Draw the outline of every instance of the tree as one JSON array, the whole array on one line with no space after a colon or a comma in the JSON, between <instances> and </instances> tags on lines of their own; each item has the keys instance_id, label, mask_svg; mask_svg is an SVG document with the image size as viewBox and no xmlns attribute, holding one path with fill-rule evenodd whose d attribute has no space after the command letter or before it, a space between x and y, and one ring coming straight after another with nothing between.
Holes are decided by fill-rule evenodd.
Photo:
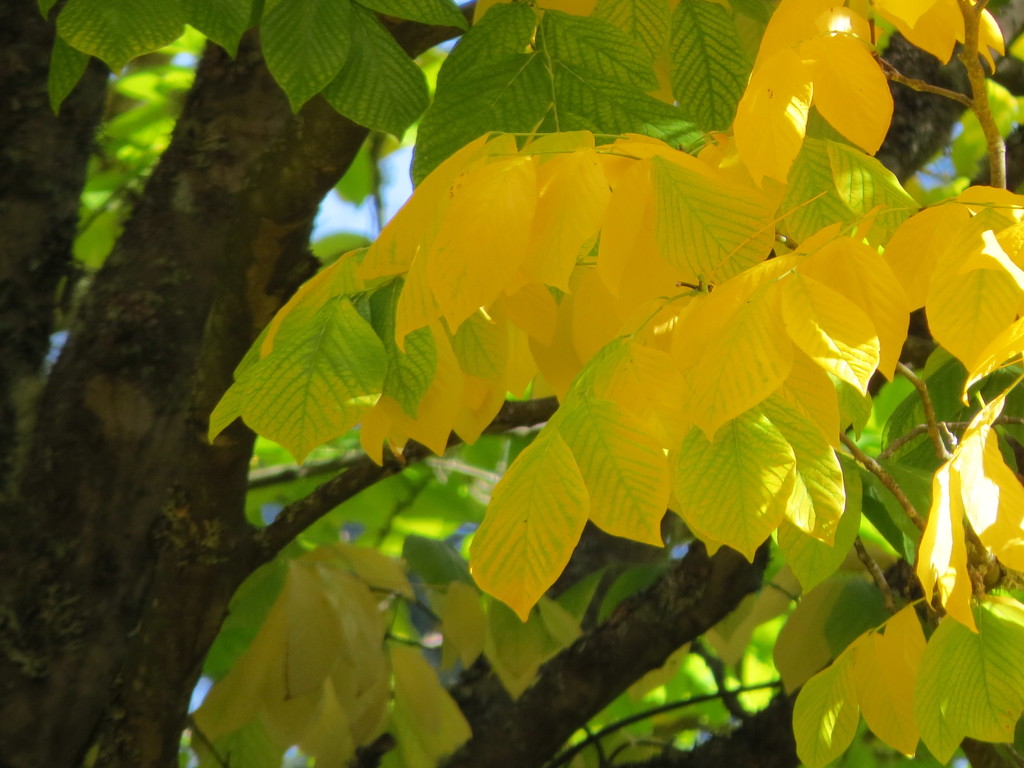
<instances>
[{"instance_id":1,"label":"tree","mask_svg":"<svg viewBox=\"0 0 1024 768\"><path fill-rule=\"evenodd\" d=\"M1003 52L1022 26L1018 5L951 2L857 4L622 0L481 3L461 11L446 0L43 1L2 6L0 421L0 765L170 765L193 749L203 765L275 765L293 743L325 765L824 765L850 749L877 762L917 750L919 765L947 763L961 747L973 765L1020 765L1014 737L1022 700L1021 422L1022 203L1016 133L1018 59ZM308 247L316 209L334 185L369 191L382 145L417 121L414 197L367 248ZM459 35L430 92L424 74L441 58L411 59ZM202 673L218 681L193 717L188 702ZM309 464L282 470L284 450ZM187 60L208 39L193 76Z\"/></svg>"}]
</instances>

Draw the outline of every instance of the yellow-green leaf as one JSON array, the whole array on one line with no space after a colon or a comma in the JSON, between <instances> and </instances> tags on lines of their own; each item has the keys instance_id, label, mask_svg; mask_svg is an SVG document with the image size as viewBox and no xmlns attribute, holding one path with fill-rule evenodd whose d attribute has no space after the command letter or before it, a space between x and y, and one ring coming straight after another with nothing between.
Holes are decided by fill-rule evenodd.
<instances>
[{"instance_id":1,"label":"yellow-green leaf","mask_svg":"<svg viewBox=\"0 0 1024 768\"><path fill-rule=\"evenodd\" d=\"M483 651L487 634L487 617L481 604L481 597L478 591L469 585L459 581L451 581L449 585L441 606L440 615L444 637L442 667L446 669L451 667L457 658L461 662L464 668L468 668Z\"/></svg>"},{"instance_id":2,"label":"yellow-green leaf","mask_svg":"<svg viewBox=\"0 0 1024 768\"><path fill-rule=\"evenodd\" d=\"M391 724L396 736L399 751L407 768L433 768L438 759L454 751L472 735L470 728L458 706L441 684L434 670L417 649L395 644L391 648L391 661L394 674L394 707Z\"/></svg>"},{"instance_id":3,"label":"yellow-green leaf","mask_svg":"<svg viewBox=\"0 0 1024 768\"><path fill-rule=\"evenodd\" d=\"M480 588L505 602L525 621L533 605L555 581L567 563L587 520L590 502L586 486L571 449L554 430L548 428L526 449L520 454L495 488L484 520L474 537L471 549L471 570Z\"/></svg>"},{"instance_id":4,"label":"yellow-green leaf","mask_svg":"<svg viewBox=\"0 0 1024 768\"><path fill-rule=\"evenodd\" d=\"M564 417L559 423L559 431L572 451L586 484L590 499L590 520L609 533L658 546L662 545L661 522L668 504L669 490L668 461L662 449L636 418L612 401L582 397L564 404Z\"/></svg>"},{"instance_id":5,"label":"yellow-green leaf","mask_svg":"<svg viewBox=\"0 0 1024 768\"><path fill-rule=\"evenodd\" d=\"M959 621L944 620L929 640L921 659L915 697L915 712L924 743L940 762L948 762L964 737L999 743L1013 742L1015 724L1024 710L1024 662L1020 650L1024 645L1024 606L1010 598L989 598L973 609L979 632L973 633Z\"/></svg>"},{"instance_id":6,"label":"yellow-green leaf","mask_svg":"<svg viewBox=\"0 0 1024 768\"><path fill-rule=\"evenodd\" d=\"M917 674L925 647L925 639L914 606L907 606L885 623L884 634L872 632L858 649L855 668L855 677L858 702L865 721L877 737L893 748L910 757L915 753L919 739L919 731L914 713L914 697Z\"/></svg>"},{"instance_id":7,"label":"yellow-green leaf","mask_svg":"<svg viewBox=\"0 0 1024 768\"><path fill-rule=\"evenodd\" d=\"M830 666L807 681L801 690L794 705L793 716L793 728L797 746L797 754L808 768L822 768L840 756L850 745L856 733L860 717L854 674L855 657L864 636L837 658Z\"/></svg>"},{"instance_id":8,"label":"yellow-green leaf","mask_svg":"<svg viewBox=\"0 0 1024 768\"><path fill-rule=\"evenodd\" d=\"M664 258L671 264L683 270L695 283L698 279L718 283L764 260L771 250L774 234L771 203L755 188L738 184L715 172L701 161L684 154L670 160L660 157L651 158L651 179L655 204L655 237Z\"/></svg>"},{"instance_id":9,"label":"yellow-green leaf","mask_svg":"<svg viewBox=\"0 0 1024 768\"><path fill-rule=\"evenodd\" d=\"M235 382L211 416L211 432L221 429L239 415L258 433L281 444L300 461L315 447L342 434L354 424L379 398L387 366L384 347L371 327L346 298L338 297L322 306L308 322L280 332L270 353L245 370L241 379Z\"/></svg>"},{"instance_id":10,"label":"yellow-green leaf","mask_svg":"<svg viewBox=\"0 0 1024 768\"><path fill-rule=\"evenodd\" d=\"M866 392L868 381L879 363L879 342L874 325L864 312L848 299L820 282L798 272L790 276L783 284L781 305L787 333L797 346L824 369L858 388L862 392Z\"/></svg>"},{"instance_id":11,"label":"yellow-green leaf","mask_svg":"<svg viewBox=\"0 0 1024 768\"><path fill-rule=\"evenodd\" d=\"M711 443L700 430L691 430L678 449L671 454L673 492L678 504L677 510L693 531L713 547L724 544L736 549L751 560L759 546L776 528L784 516L786 493L792 486L792 474L796 461L793 449L761 409L752 409L722 426Z\"/></svg>"}]
</instances>

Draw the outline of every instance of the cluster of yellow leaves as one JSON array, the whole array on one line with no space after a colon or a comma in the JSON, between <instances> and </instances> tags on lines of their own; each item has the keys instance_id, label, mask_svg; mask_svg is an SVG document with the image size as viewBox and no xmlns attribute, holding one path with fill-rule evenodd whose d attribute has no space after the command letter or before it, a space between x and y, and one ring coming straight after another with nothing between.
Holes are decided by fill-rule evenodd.
<instances>
[{"instance_id":1,"label":"cluster of yellow leaves","mask_svg":"<svg viewBox=\"0 0 1024 768\"><path fill-rule=\"evenodd\" d=\"M282 753L293 744L326 765L346 765L359 747L389 729L396 735L404 765L429 768L471 736L469 728L459 709L440 685L436 673L422 656L411 648L385 646L386 620L377 590L414 598L402 566L374 550L339 544L323 548L289 562L284 587L250 646L226 676L214 685L194 718L206 738L215 743L254 722L266 731L273 747Z\"/></svg>"},{"instance_id":2,"label":"cluster of yellow leaves","mask_svg":"<svg viewBox=\"0 0 1024 768\"><path fill-rule=\"evenodd\" d=\"M980 632L973 633L958 621L944 620L926 643L914 606L907 606L878 629L862 634L825 669L805 682L794 706L794 727L800 759L811 768L825 766L840 756L853 741L861 715L878 738L905 755L914 755L920 739L942 764L949 761L965 737L1000 743L1012 742L1016 723L1024 706L1024 667L1016 650L1024 640L1024 606L1011 599L989 597L973 608L972 624L976 621Z\"/></svg>"},{"instance_id":3,"label":"cluster of yellow leaves","mask_svg":"<svg viewBox=\"0 0 1024 768\"><path fill-rule=\"evenodd\" d=\"M754 179L760 184L765 177L784 183L805 137L812 105L843 137L872 155L878 150L891 122L893 104L885 76L873 58L873 28L861 13L830 0L782 0L766 28L750 80L739 104L733 128L739 153ZM900 30L911 42L947 62L956 43L964 41L964 19L957 1L915 2L885 0L871 7ZM1003 38L992 16L985 10L981 16L981 50L994 68L989 48L1004 52Z\"/></svg>"}]
</instances>

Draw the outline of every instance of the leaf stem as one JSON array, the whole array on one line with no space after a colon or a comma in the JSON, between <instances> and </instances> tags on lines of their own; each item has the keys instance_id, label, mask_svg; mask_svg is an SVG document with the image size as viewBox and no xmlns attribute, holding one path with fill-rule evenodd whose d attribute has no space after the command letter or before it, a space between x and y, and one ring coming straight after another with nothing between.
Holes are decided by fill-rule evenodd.
<instances>
[{"instance_id":1,"label":"leaf stem","mask_svg":"<svg viewBox=\"0 0 1024 768\"><path fill-rule=\"evenodd\" d=\"M1006 150L1004 142L991 112L987 91L985 71L980 58L980 32L981 16L985 3L979 3L976 7L968 0L957 0L964 21L965 35L963 46L958 55L966 70L971 89L972 97L969 106L979 121L986 140L989 160L991 186L1006 189Z\"/></svg>"},{"instance_id":2,"label":"leaf stem","mask_svg":"<svg viewBox=\"0 0 1024 768\"><path fill-rule=\"evenodd\" d=\"M890 458L898 450L919 436L929 432L929 424L918 424L899 437L894 440L880 453L878 458L884 460ZM993 426L1008 425L1024 425L1024 417L1001 415L992 422ZM939 429L947 432L952 429L965 429L972 423L968 421L955 421L953 422L938 422ZM947 440L952 438L947 434Z\"/></svg>"},{"instance_id":3,"label":"leaf stem","mask_svg":"<svg viewBox=\"0 0 1024 768\"><path fill-rule=\"evenodd\" d=\"M864 565L882 594L886 609L893 614L897 613L897 608L891 588L878 564L867 551L859 535L854 539L854 547L858 557Z\"/></svg>"},{"instance_id":4,"label":"leaf stem","mask_svg":"<svg viewBox=\"0 0 1024 768\"><path fill-rule=\"evenodd\" d=\"M873 55L887 78L891 81L899 83L918 92L929 93L950 99L961 104L968 109L972 108L972 100L966 95L950 89L928 83L922 80L904 75L894 66L884 59L876 51Z\"/></svg>"},{"instance_id":5,"label":"leaf stem","mask_svg":"<svg viewBox=\"0 0 1024 768\"><path fill-rule=\"evenodd\" d=\"M840 439L843 444L860 464L877 477L896 499L915 526L923 532L926 526L926 522L920 515L906 496L895 479L873 458L864 453L851 438L844 434L840 434Z\"/></svg>"},{"instance_id":6,"label":"leaf stem","mask_svg":"<svg viewBox=\"0 0 1024 768\"><path fill-rule=\"evenodd\" d=\"M926 383L920 378L907 366L903 362L898 362L896 370L914 386L920 396L924 410L928 434L934 446L937 457L944 462L952 458L941 436L934 406Z\"/></svg>"}]
</instances>

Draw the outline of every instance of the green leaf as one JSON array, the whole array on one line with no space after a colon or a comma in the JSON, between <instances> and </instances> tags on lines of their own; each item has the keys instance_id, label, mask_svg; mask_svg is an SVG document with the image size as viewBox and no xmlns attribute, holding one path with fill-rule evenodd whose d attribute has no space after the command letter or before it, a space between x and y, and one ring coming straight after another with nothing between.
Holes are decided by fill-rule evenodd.
<instances>
[{"instance_id":1,"label":"green leaf","mask_svg":"<svg viewBox=\"0 0 1024 768\"><path fill-rule=\"evenodd\" d=\"M691 168L679 163L655 156L651 159L652 183L655 196L655 237L667 262L699 278L717 283L763 261L771 251L774 234L769 203L748 186L741 186L709 174L698 165L699 161L688 158L696 168Z\"/></svg>"},{"instance_id":2,"label":"green leaf","mask_svg":"<svg viewBox=\"0 0 1024 768\"><path fill-rule=\"evenodd\" d=\"M212 40L220 45L233 57L237 55L238 46L241 36L250 25L253 8L253 0L182 0L187 22Z\"/></svg>"},{"instance_id":3,"label":"green leaf","mask_svg":"<svg viewBox=\"0 0 1024 768\"><path fill-rule=\"evenodd\" d=\"M66 43L61 37L57 36L54 40L51 56L48 86L50 105L56 115L59 111L60 105L71 92L82 77L88 64L89 56Z\"/></svg>"},{"instance_id":4,"label":"green leaf","mask_svg":"<svg viewBox=\"0 0 1024 768\"><path fill-rule=\"evenodd\" d=\"M467 28L466 20L456 5L448 0L356 0L361 6L386 15L427 24L441 26L453 26L463 29Z\"/></svg>"},{"instance_id":5,"label":"green leaf","mask_svg":"<svg viewBox=\"0 0 1024 768\"><path fill-rule=\"evenodd\" d=\"M618 0L599 0L591 16L606 21L627 33L637 46L641 47L652 60L666 48L671 18L668 0L633 0L629 3Z\"/></svg>"},{"instance_id":6,"label":"green leaf","mask_svg":"<svg viewBox=\"0 0 1024 768\"><path fill-rule=\"evenodd\" d=\"M499 380L503 377L508 364L509 346L509 339L507 327L504 323L496 323L481 310L477 310L466 319L451 338L452 349L463 372L469 375L491 380Z\"/></svg>"},{"instance_id":7,"label":"green leaf","mask_svg":"<svg viewBox=\"0 0 1024 768\"><path fill-rule=\"evenodd\" d=\"M390 133L399 138L426 108L429 100L426 80L421 70L406 54L370 11L356 5L352 12L352 42L348 57L339 73L324 90L324 96L338 111L352 120L373 130Z\"/></svg>"},{"instance_id":8,"label":"green leaf","mask_svg":"<svg viewBox=\"0 0 1024 768\"><path fill-rule=\"evenodd\" d=\"M353 23L352 5L348 0L267 0L261 25L261 44L268 68L287 95L293 110L297 111L309 99L324 88L338 73L345 62L349 52Z\"/></svg>"},{"instance_id":9,"label":"green leaf","mask_svg":"<svg viewBox=\"0 0 1024 768\"><path fill-rule=\"evenodd\" d=\"M944 619L929 641L921 660L915 697L915 711L925 745L943 764L950 760L964 737L999 743L1013 742L1015 724L1024 710L1024 658L1019 651L1024 645L1024 606L1008 598L991 598L975 607L974 614L979 632L975 633L956 620Z\"/></svg>"},{"instance_id":10,"label":"green leaf","mask_svg":"<svg viewBox=\"0 0 1024 768\"><path fill-rule=\"evenodd\" d=\"M757 549L779 524L784 515L786 487L790 487L795 458L792 448L760 408L755 408L724 424L716 433L714 442L709 442L701 429L691 429L678 450L671 455L674 495L679 506L677 510L693 531L706 541L730 546L752 559Z\"/></svg>"},{"instance_id":11,"label":"green leaf","mask_svg":"<svg viewBox=\"0 0 1024 768\"><path fill-rule=\"evenodd\" d=\"M834 187L826 142L820 139L806 138L789 173L786 193L779 207L779 213L789 234L799 242L804 240L830 224L848 221L851 214Z\"/></svg>"},{"instance_id":12,"label":"green leaf","mask_svg":"<svg viewBox=\"0 0 1024 768\"><path fill-rule=\"evenodd\" d=\"M724 130L732 123L738 103L745 89L751 68L738 37L730 13L721 5L703 0L682 0L673 13L671 31L671 79L673 92L683 111L703 131Z\"/></svg>"},{"instance_id":13,"label":"green leaf","mask_svg":"<svg viewBox=\"0 0 1024 768\"><path fill-rule=\"evenodd\" d=\"M416 535L408 535L403 544L402 556L408 565L410 571L416 574L428 585L441 586L457 581L470 585L474 583L467 563L452 546L443 541Z\"/></svg>"},{"instance_id":14,"label":"green leaf","mask_svg":"<svg viewBox=\"0 0 1024 768\"><path fill-rule=\"evenodd\" d=\"M846 500L845 509L836 527L834 541L831 546L808 534L787 520L780 527L778 533L778 543L783 556L798 579L805 592L812 589L837 570L846 557L859 531L861 512L861 479L854 465L843 472L844 488ZM798 467L801 453L797 451Z\"/></svg>"},{"instance_id":15,"label":"green leaf","mask_svg":"<svg viewBox=\"0 0 1024 768\"><path fill-rule=\"evenodd\" d=\"M794 705L793 716L793 727L799 758L809 768L822 768L840 756L850 745L857 731L860 715L854 677L854 653L844 654L826 669L814 676L804 685Z\"/></svg>"},{"instance_id":16,"label":"green leaf","mask_svg":"<svg viewBox=\"0 0 1024 768\"><path fill-rule=\"evenodd\" d=\"M536 17L526 4L512 3L491 7L481 22L465 34L440 71L434 104L427 111L420 126L413 176L418 181L461 146L489 131L521 133L582 130L611 134L631 132L678 133L693 129L683 121L681 111L647 95L658 86L649 56L625 32L600 19L547 10L534 36ZM522 53L532 43L532 52Z\"/></svg>"},{"instance_id":17,"label":"green leaf","mask_svg":"<svg viewBox=\"0 0 1024 768\"><path fill-rule=\"evenodd\" d=\"M387 373L384 379L382 393L395 399L412 419L417 417L420 401L433 381L437 366L437 348L432 332L429 328L421 328L406 335L404 352L399 349L395 340L395 314L399 291L399 284L393 281L373 294L370 300L373 327L384 346L388 363Z\"/></svg>"},{"instance_id":18,"label":"green leaf","mask_svg":"<svg viewBox=\"0 0 1024 768\"><path fill-rule=\"evenodd\" d=\"M660 445L643 427L639 420L611 401L584 397L563 405L564 417L559 423L560 431L575 456L590 496L590 519L607 532L617 536L627 537L656 546L662 546L661 523L669 498L668 462Z\"/></svg>"},{"instance_id":19,"label":"green leaf","mask_svg":"<svg viewBox=\"0 0 1024 768\"><path fill-rule=\"evenodd\" d=\"M80 51L101 58L116 74L129 61L139 55L156 50L172 42L182 34L185 22L183 10L178 0L134 0L130 3L107 0L70 0L60 13L57 22L58 34L69 44Z\"/></svg>"},{"instance_id":20,"label":"green leaf","mask_svg":"<svg viewBox=\"0 0 1024 768\"><path fill-rule=\"evenodd\" d=\"M876 159L857 148L839 142L827 141L827 148L834 185L840 199L856 217L864 217L877 208L882 208L875 217L871 228L866 235L869 242L878 243L886 241L903 221L918 210L918 205L902 187L894 175Z\"/></svg>"},{"instance_id":21,"label":"green leaf","mask_svg":"<svg viewBox=\"0 0 1024 768\"><path fill-rule=\"evenodd\" d=\"M385 350L377 335L346 298L337 297L324 304L307 322L296 322L286 331L283 323L270 352L249 365L228 391L211 416L211 434L216 434L239 415L260 434L281 444L300 461L315 447L342 434L355 423L379 398L387 366Z\"/></svg>"}]
</instances>

